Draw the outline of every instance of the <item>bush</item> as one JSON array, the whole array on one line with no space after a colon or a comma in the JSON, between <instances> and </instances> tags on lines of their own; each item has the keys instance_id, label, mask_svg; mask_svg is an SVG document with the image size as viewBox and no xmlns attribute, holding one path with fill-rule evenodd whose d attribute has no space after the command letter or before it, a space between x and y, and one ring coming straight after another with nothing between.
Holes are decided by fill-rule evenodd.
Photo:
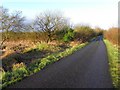
<instances>
[{"instance_id":1,"label":"bush","mask_svg":"<svg viewBox=\"0 0 120 90\"><path fill-rule=\"evenodd\" d=\"M28 32L30 31L26 32L22 32L16 31L18 32L10 31L9 32L5 33L7 32L0 32L0 36L2 33L2 37L4 40L7 33L7 41L14 41L25 40L29 40L36 43L37 42L45 41L47 37L46 33L40 32L41 31L37 32L36 31L32 32Z\"/></svg>"},{"instance_id":2,"label":"bush","mask_svg":"<svg viewBox=\"0 0 120 90\"><path fill-rule=\"evenodd\" d=\"M88 41L94 37L96 36L96 34L94 30L90 27L88 26L83 26L79 25L75 27L75 38L80 41L84 42Z\"/></svg>"},{"instance_id":3,"label":"bush","mask_svg":"<svg viewBox=\"0 0 120 90\"><path fill-rule=\"evenodd\" d=\"M120 38L120 34L118 32L118 28L112 27L114 28L110 28L108 31L104 31L104 37L114 44L118 44L118 38Z\"/></svg>"},{"instance_id":4,"label":"bush","mask_svg":"<svg viewBox=\"0 0 120 90\"><path fill-rule=\"evenodd\" d=\"M74 33L72 29L69 29L65 35L64 34L63 40L64 42L68 42L73 40L74 38Z\"/></svg>"},{"instance_id":5,"label":"bush","mask_svg":"<svg viewBox=\"0 0 120 90\"><path fill-rule=\"evenodd\" d=\"M75 34L73 29L69 27L65 26L67 27L65 27L61 30L55 32L56 36L56 40L63 42L68 42L73 40L74 38L74 34Z\"/></svg>"}]
</instances>

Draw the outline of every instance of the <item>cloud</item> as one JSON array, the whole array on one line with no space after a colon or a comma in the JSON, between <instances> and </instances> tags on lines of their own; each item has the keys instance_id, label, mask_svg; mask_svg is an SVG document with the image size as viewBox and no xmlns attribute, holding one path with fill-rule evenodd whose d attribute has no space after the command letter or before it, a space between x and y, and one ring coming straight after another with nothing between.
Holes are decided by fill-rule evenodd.
<instances>
[{"instance_id":1,"label":"cloud","mask_svg":"<svg viewBox=\"0 0 120 90\"><path fill-rule=\"evenodd\" d=\"M113 26L117 26L118 22L118 1L120 0L28 0L3 0L3 2L4 6L8 8L11 12L15 10L20 10L24 13L22 14L27 17L32 19L41 12L42 12L48 9L49 10L56 10L56 9L60 10L64 12L65 16L71 18L71 21L76 24L77 23L85 23L89 24L94 27L97 26L104 28L108 28Z\"/></svg>"},{"instance_id":2,"label":"cloud","mask_svg":"<svg viewBox=\"0 0 120 90\"><path fill-rule=\"evenodd\" d=\"M100 28L104 28L106 29L113 26L117 26L118 14L117 9L111 8L91 8L77 9L75 10L71 8L72 9L69 9L65 10L65 16L66 16L70 17L72 22L76 24L79 23L85 23L90 25L94 27L97 26L102 27Z\"/></svg>"}]
</instances>

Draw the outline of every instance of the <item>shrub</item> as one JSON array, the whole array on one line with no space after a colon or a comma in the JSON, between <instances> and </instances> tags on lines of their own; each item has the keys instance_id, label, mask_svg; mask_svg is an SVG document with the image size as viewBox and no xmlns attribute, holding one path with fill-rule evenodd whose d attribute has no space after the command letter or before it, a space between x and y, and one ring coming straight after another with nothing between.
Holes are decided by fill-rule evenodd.
<instances>
[{"instance_id":1,"label":"shrub","mask_svg":"<svg viewBox=\"0 0 120 90\"><path fill-rule=\"evenodd\" d=\"M79 40L80 41L84 42L88 41L94 37L96 36L96 34L94 30L90 27L88 26L83 26L79 25L75 27L75 38Z\"/></svg>"},{"instance_id":2,"label":"shrub","mask_svg":"<svg viewBox=\"0 0 120 90\"><path fill-rule=\"evenodd\" d=\"M74 33L72 29L70 29L70 31L69 29L65 35L64 34L63 41L68 42L73 40L74 38Z\"/></svg>"},{"instance_id":3,"label":"shrub","mask_svg":"<svg viewBox=\"0 0 120 90\"><path fill-rule=\"evenodd\" d=\"M110 28L108 31L104 31L104 37L114 44L118 44L118 38L120 38L120 34L118 32L118 28L112 27L114 28Z\"/></svg>"}]
</instances>

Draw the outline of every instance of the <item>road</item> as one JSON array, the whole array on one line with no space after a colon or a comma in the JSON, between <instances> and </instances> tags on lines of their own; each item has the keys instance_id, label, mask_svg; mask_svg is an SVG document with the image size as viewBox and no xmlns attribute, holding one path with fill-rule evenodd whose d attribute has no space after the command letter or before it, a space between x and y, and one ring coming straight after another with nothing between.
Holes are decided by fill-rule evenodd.
<instances>
[{"instance_id":1,"label":"road","mask_svg":"<svg viewBox=\"0 0 120 90\"><path fill-rule=\"evenodd\" d=\"M112 88L112 82L111 77L109 71L108 61L106 49L104 42L102 40L98 40L100 41L92 42L87 46L78 51L71 55L64 58L53 64L49 65L44 69L37 73L13 85L8 87L9 88Z\"/></svg>"}]
</instances>

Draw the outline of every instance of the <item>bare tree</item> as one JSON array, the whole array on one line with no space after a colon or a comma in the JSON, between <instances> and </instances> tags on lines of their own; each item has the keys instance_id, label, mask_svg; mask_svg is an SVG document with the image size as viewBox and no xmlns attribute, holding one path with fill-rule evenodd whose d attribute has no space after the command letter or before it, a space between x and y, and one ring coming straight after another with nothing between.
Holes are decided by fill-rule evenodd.
<instances>
[{"instance_id":1,"label":"bare tree","mask_svg":"<svg viewBox=\"0 0 120 90\"><path fill-rule=\"evenodd\" d=\"M3 32L1 31L6 30L7 31L9 27L8 28L8 24L5 23L8 23L8 19L9 21L8 17L9 19L8 10L9 9L5 9L2 7L0 7L0 31ZM0 39L1 42L1 46L7 38L7 37L3 39L2 37L3 35L1 33L1 39L0 37L1 41ZM5 28L6 28L6 29L5 30Z\"/></svg>"},{"instance_id":2,"label":"bare tree","mask_svg":"<svg viewBox=\"0 0 120 90\"><path fill-rule=\"evenodd\" d=\"M43 13L42 13L38 16L36 18L34 22L34 26L35 30L42 31L46 33L48 37L47 42L51 41L52 40L52 36L53 36L55 31L57 30L61 30L67 23L67 21L61 14L57 12L52 12L48 11Z\"/></svg>"},{"instance_id":3,"label":"bare tree","mask_svg":"<svg viewBox=\"0 0 120 90\"><path fill-rule=\"evenodd\" d=\"M10 30L11 31L15 31L22 30L20 29L24 26L23 21L24 23L24 17L21 16L21 12L17 11L14 13L10 15L8 12L8 9L6 9L2 7L0 7L0 29L2 33L5 33L3 34L2 35L1 46L8 38Z\"/></svg>"}]
</instances>

